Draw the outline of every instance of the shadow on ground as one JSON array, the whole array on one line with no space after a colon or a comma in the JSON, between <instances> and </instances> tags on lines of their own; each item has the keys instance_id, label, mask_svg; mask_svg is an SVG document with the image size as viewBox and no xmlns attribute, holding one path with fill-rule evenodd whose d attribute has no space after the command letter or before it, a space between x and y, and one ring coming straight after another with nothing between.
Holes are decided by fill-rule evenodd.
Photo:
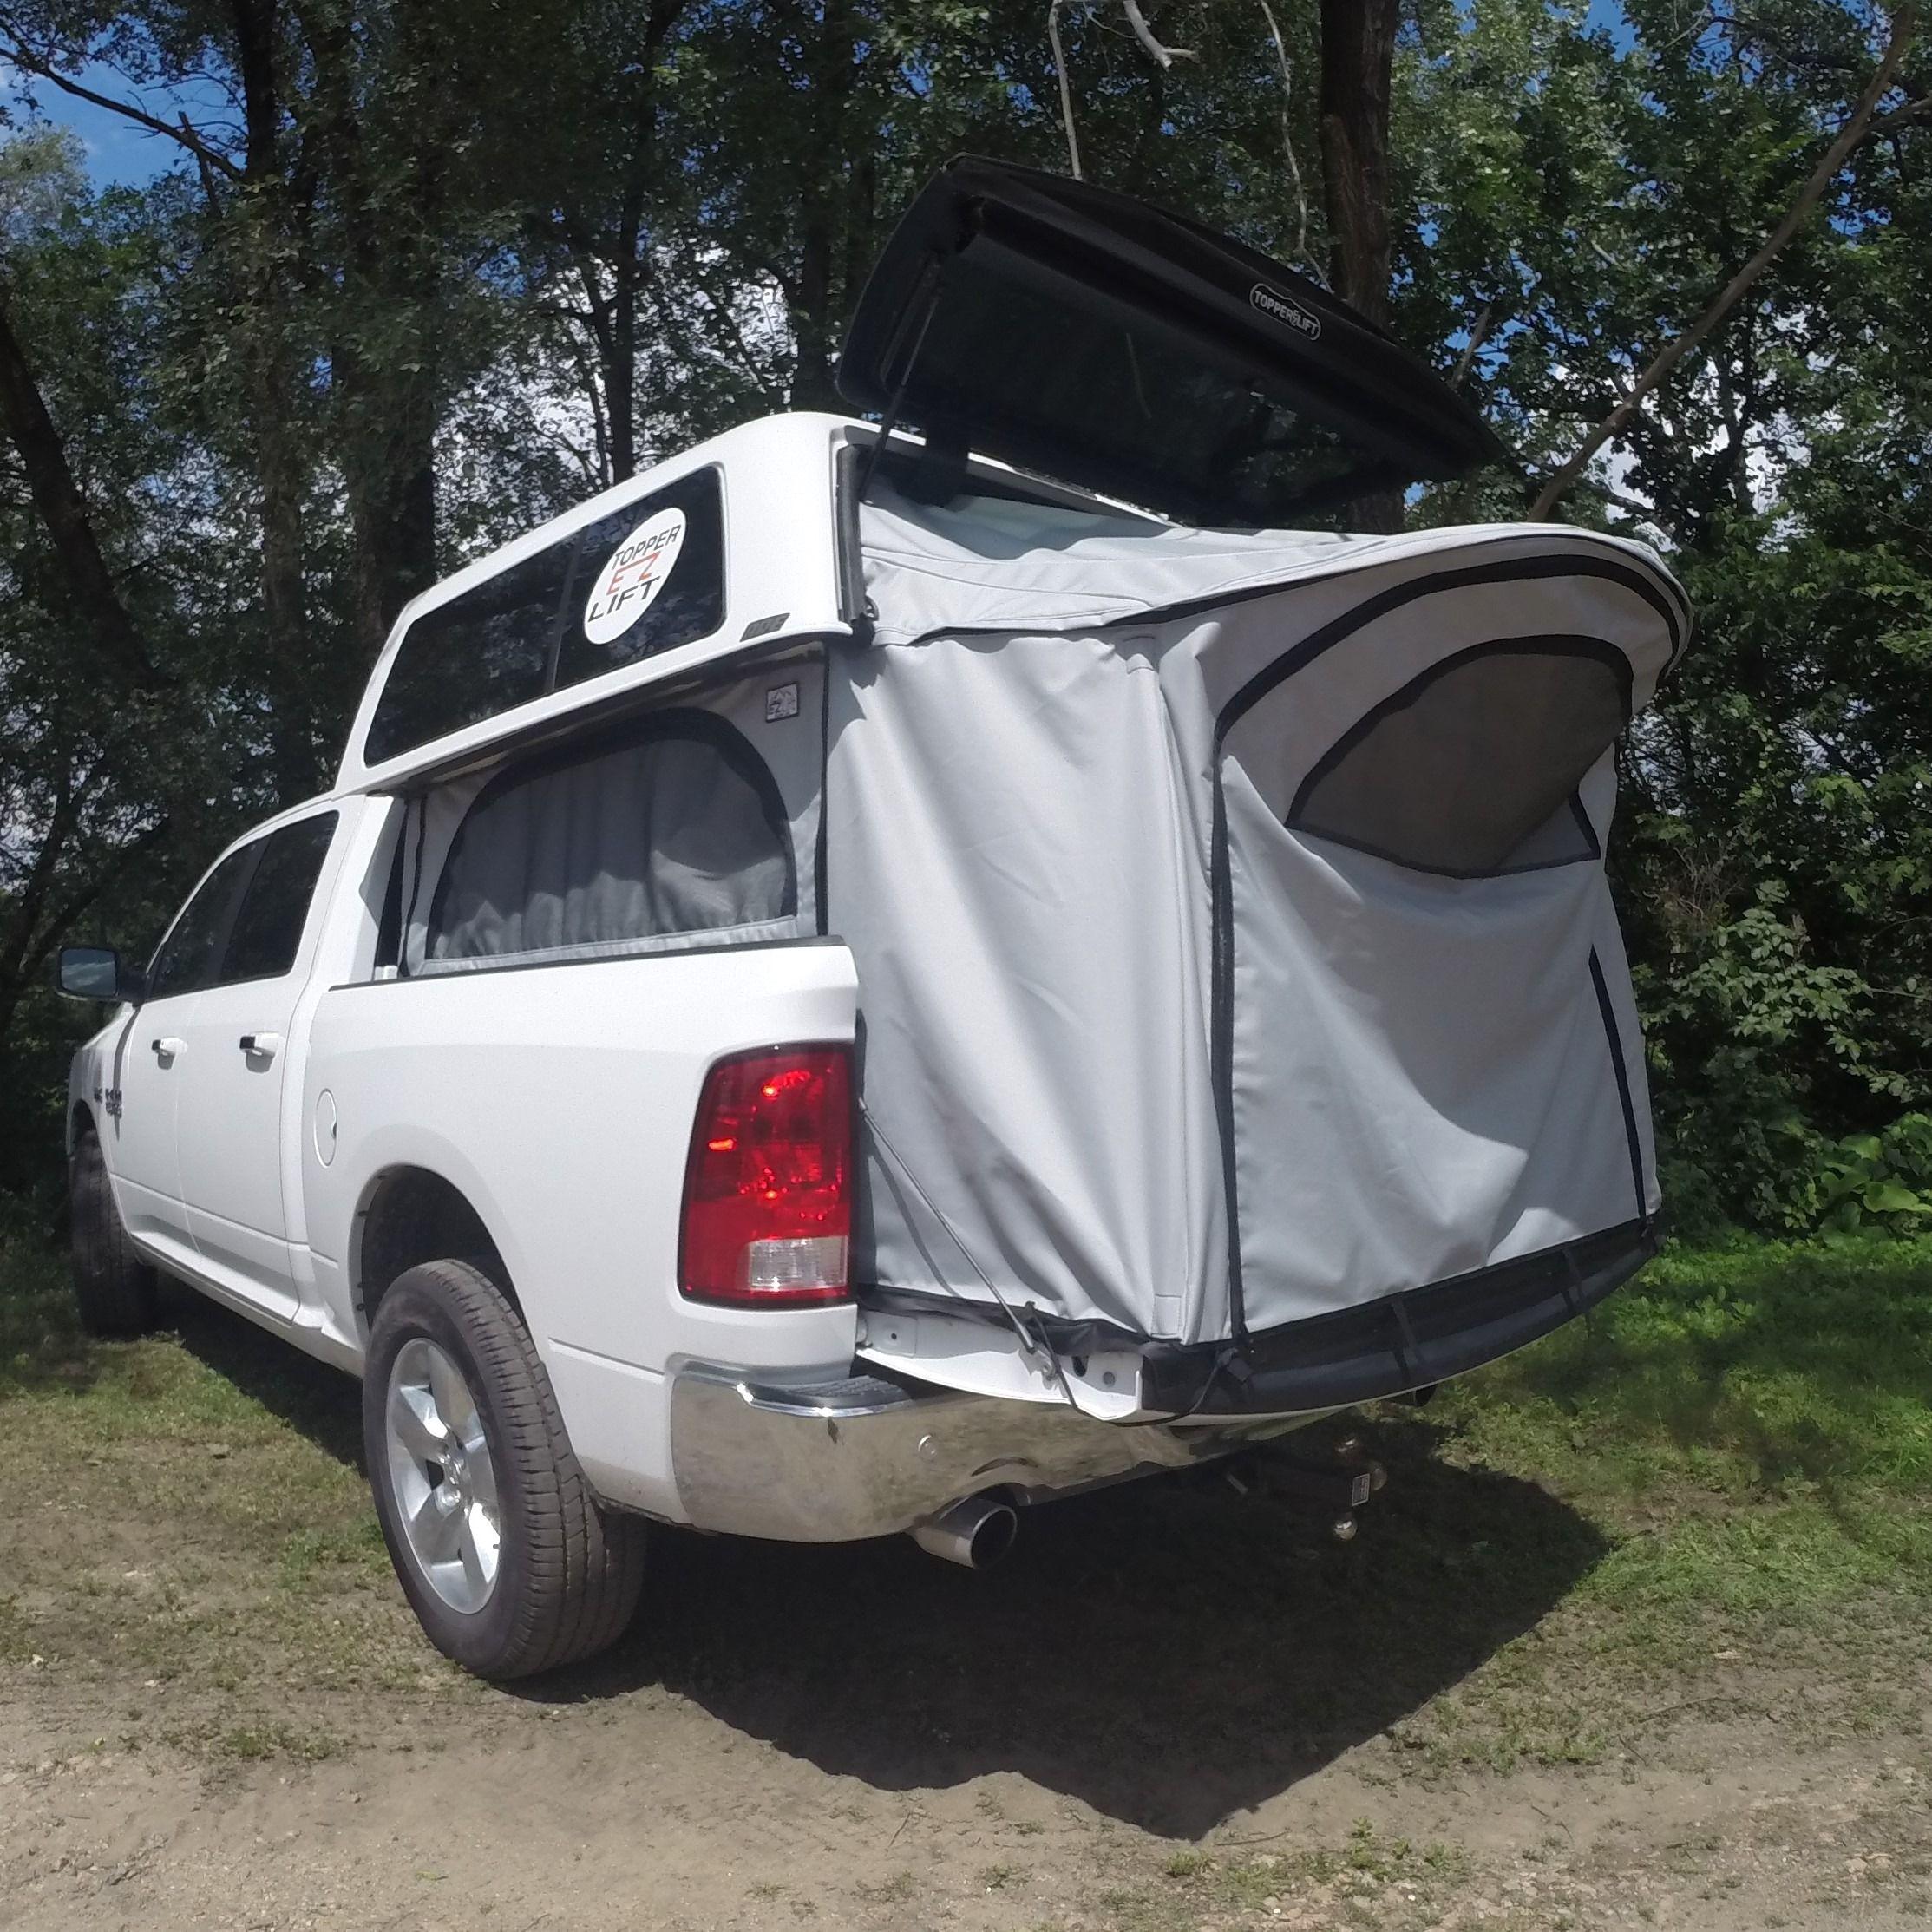
<instances>
[{"instance_id":1,"label":"shadow on ground","mask_svg":"<svg viewBox=\"0 0 1932 1932\"><path fill-rule=\"evenodd\" d=\"M1424 1430L1408 1429L1392 1444L1392 1484L1365 1515L1359 1540L1338 1546L1315 1526L1195 1477L1163 1478L1037 1510L1007 1564L980 1575L939 1563L902 1539L843 1549L776 1547L730 1539L664 1538L639 1624L612 1660L534 1688L538 1697L595 1699L632 1686L661 1683L733 1726L823 1769L889 1791L951 1785L991 1772L1013 1772L1138 1828L1188 1839L1258 1804L1418 1709L1542 1618L1608 1550L1592 1525L1532 1483L1432 1461Z\"/></svg>"},{"instance_id":2,"label":"shadow on ground","mask_svg":"<svg viewBox=\"0 0 1932 1932\"><path fill-rule=\"evenodd\" d=\"M887 1791L949 1786L992 1772L1012 1772L1144 1830L1192 1839L1420 1709L1540 1621L1608 1551L1603 1536L1581 1516L1532 1483L1435 1459L1436 1430L1409 1421L1375 1432L1392 1477L1352 1544L1335 1544L1322 1527L1196 1474L1130 1485L1032 1511L1012 1559L992 1573L973 1574L935 1561L902 1538L843 1548L783 1546L668 1532L658 1538L638 1623L611 1657L515 1689L535 1702L602 1702L644 1731L649 1708L623 1711L628 1692L661 1686L788 1754ZM354 1384L221 1311L184 1296L168 1313L195 1355L343 1462L359 1457L358 1405Z\"/></svg>"},{"instance_id":3,"label":"shadow on ground","mask_svg":"<svg viewBox=\"0 0 1932 1932\"><path fill-rule=\"evenodd\" d=\"M298 1351L280 1338L193 1292L170 1284L164 1286L162 1320L196 1358L337 1460L359 1466L362 1460L359 1385L352 1378Z\"/></svg>"}]
</instances>

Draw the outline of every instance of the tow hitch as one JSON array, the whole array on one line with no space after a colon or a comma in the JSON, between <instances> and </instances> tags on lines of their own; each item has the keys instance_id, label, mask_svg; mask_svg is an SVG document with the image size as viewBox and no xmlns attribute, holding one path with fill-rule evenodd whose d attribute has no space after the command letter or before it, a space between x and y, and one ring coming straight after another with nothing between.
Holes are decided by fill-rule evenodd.
<instances>
[{"instance_id":1,"label":"tow hitch","mask_svg":"<svg viewBox=\"0 0 1932 1932\"><path fill-rule=\"evenodd\" d=\"M1350 1435L1337 1441L1325 1452L1313 1447L1297 1451L1273 1446L1248 1452L1227 1464L1224 1478L1239 1495L1267 1495L1299 1512L1324 1516L1335 1540L1346 1542L1357 1535L1357 1514L1387 1482L1385 1467L1370 1457L1360 1438Z\"/></svg>"}]
</instances>

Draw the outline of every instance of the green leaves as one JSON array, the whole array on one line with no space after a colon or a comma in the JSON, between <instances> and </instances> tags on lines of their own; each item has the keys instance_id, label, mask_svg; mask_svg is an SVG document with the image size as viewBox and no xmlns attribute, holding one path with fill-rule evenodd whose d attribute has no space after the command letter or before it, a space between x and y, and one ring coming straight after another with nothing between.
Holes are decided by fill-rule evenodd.
<instances>
[{"instance_id":1,"label":"green leaves","mask_svg":"<svg viewBox=\"0 0 1932 1932\"><path fill-rule=\"evenodd\" d=\"M1829 1234L1849 1235L1872 1224L1902 1232L1920 1232L1932 1218L1932 1117L1916 1112L1901 1117L1882 1134L1854 1134L1823 1148L1817 1170L1821 1225Z\"/></svg>"},{"instance_id":2,"label":"green leaves","mask_svg":"<svg viewBox=\"0 0 1932 1932\"><path fill-rule=\"evenodd\" d=\"M925 174L961 148L1061 167L1065 154L1040 0L312 0L296 9L193 0L29 0L8 17L69 71L104 56L147 93L200 75L238 102L200 129L224 160L207 180L183 147L151 185L95 193L61 134L37 131L0 147L0 236L33 354L119 586L184 693L163 732L71 672L81 637L23 494L0 475L9 595L0 608L0 793L11 843L0 871L3 931L66 777L88 776L88 810L62 833L60 868L87 868L165 814L164 897L240 822L324 775L387 618L409 587L698 436L794 402L822 402L836 339L874 250ZM1700 612L1693 650L1621 754L1624 797L1610 860L1646 1021L1667 1187L1681 1221L1916 1226L1932 1187L1912 1153L1932 1098L1932 116L1867 142L1746 303L1648 399L1565 513L1665 543ZM1558 462L1770 232L1870 72L1879 22L1862 0L1622 0L1623 28L1593 27L1587 0L1405 0L1392 120L1395 332L1464 383L1535 469ZM1239 232L1285 259L1325 261L1315 0L1275 0L1287 71L1260 10L1176 0L1145 6L1158 39L1199 57L1158 69L1107 0L1061 9L1080 143L1092 176ZM1526 497L1503 473L1424 497L1420 521L1511 520ZM90 916L143 938L165 908L117 887ZM30 1008L36 1058L28 1084L51 1078L64 1015ZM1932 54L1921 48L1896 105L1932 92ZM245 69L243 29L267 35L268 63Z\"/></svg>"}]
</instances>

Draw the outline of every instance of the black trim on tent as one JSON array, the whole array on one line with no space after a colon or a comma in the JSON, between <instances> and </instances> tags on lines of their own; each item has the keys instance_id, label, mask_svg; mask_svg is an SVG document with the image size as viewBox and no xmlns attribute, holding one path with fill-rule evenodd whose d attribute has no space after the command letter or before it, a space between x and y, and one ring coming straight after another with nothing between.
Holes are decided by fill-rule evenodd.
<instances>
[{"instance_id":1,"label":"black trim on tent","mask_svg":"<svg viewBox=\"0 0 1932 1932\"><path fill-rule=\"evenodd\" d=\"M1579 828L1580 832L1589 846L1592 858L1602 859L1603 849L1595 827L1582 804L1580 791L1574 791L1568 802L1569 809Z\"/></svg>"},{"instance_id":2,"label":"black trim on tent","mask_svg":"<svg viewBox=\"0 0 1932 1932\"><path fill-rule=\"evenodd\" d=\"M1334 1409L1408 1392L1473 1370L1539 1339L1601 1300L1652 1258L1662 1242L1660 1221L1642 1218L1549 1249L1329 1314L1306 1318L1249 1338L1232 1353L1223 1343L1145 1348L1141 1399L1146 1408L1164 1413L1204 1417Z\"/></svg>"},{"instance_id":3,"label":"black trim on tent","mask_svg":"<svg viewBox=\"0 0 1932 1932\"><path fill-rule=\"evenodd\" d=\"M1621 1106L1638 1214L1641 1218L1647 1209L1647 1190L1639 1128L1621 1039L1608 984L1596 949L1593 947L1589 955L1589 971L1611 1057Z\"/></svg>"},{"instance_id":4,"label":"black trim on tent","mask_svg":"<svg viewBox=\"0 0 1932 1932\"><path fill-rule=\"evenodd\" d=\"M1471 586L1557 577L1595 577L1622 585L1660 614L1672 638L1671 664L1674 664L1686 635L1686 622L1654 575L1605 557L1553 554L1435 572L1392 587L1333 619L1256 674L1224 704L1217 718L1217 737L1222 737L1241 715L1270 690L1370 622L1423 596ZM1223 597L1210 597L1152 613L1164 618L1220 607L1279 592L1284 586L1274 585Z\"/></svg>"},{"instance_id":5,"label":"black trim on tent","mask_svg":"<svg viewBox=\"0 0 1932 1932\"><path fill-rule=\"evenodd\" d=\"M1316 785L1385 717L1414 704L1425 691L1462 665L1492 656L1574 655L1604 664L1618 680L1623 721L1627 724L1632 714L1632 672L1627 655L1602 640L1584 635L1552 635L1501 638L1474 645L1436 661L1398 690L1365 711L1328 749L1305 776L1287 815L1290 825L1304 815Z\"/></svg>"},{"instance_id":6,"label":"black trim on tent","mask_svg":"<svg viewBox=\"0 0 1932 1932\"><path fill-rule=\"evenodd\" d=\"M1664 580L1612 559L1572 553L1549 554L1444 572L1403 585L1372 601L1371 618L1439 588L1563 575L1593 576L1616 582L1635 593L1662 618L1672 641L1670 655L1659 678L1660 684L1680 658L1691 635L1688 609L1666 591ZM1262 583L1146 606L1125 616L1108 618L1092 628L1103 635L1280 596L1311 583L1328 582L1356 567L1346 564L1339 568L1285 580L1278 576ZM997 637L1012 635L1015 626L1012 622L993 624L944 624L899 641L921 645L937 638ZM1342 632L1328 642L1339 642L1356 627L1357 606L1335 621ZM1241 704L1248 687L1242 686L1222 711ZM1493 539L1497 545L1521 541L1517 532ZM1006 493L983 489L974 478L973 494L997 496ZM1477 546L1466 545L1457 553L1465 554ZM1533 540L1542 533L1524 532Z\"/></svg>"},{"instance_id":7,"label":"black trim on tent","mask_svg":"<svg viewBox=\"0 0 1932 1932\"><path fill-rule=\"evenodd\" d=\"M1260 526L1379 489L1462 475L1508 453L1464 396L1328 291L1231 237L1111 190L1004 162L966 155L951 161L915 199L881 252L856 307L838 363L838 389L856 409L920 423L934 449L965 448L1195 522Z\"/></svg>"},{"instance_id":8,"label":"black trim on tent","mask_svg":"<svg viewBox=\"0 0 1932 1932\"><path fill-rule=\"evenodd\" d=\"M1301 1318L1234 1340L1188 1344L1147 1339L1099 1320L1071 1321L1028 1311L1040 1338L1063 1359L1106 1350L1130 1350L1142 1359L1142 1409L1169 1416L1204 1418L1327 1411L1403 1394L1477 1369L1539 1339L1605 1299L1656 1254L1663 1242L1663 1218L1641 1215L1633 1221L1537 1252L1325 1314ZM870 1284L855 1292L867 1309L932 1313L933 1294ZM991 1304L954 1299L946 1310L1005 1328L1003 1313ZM917 1360L907 1360L903 1372L917 1376Z\"/></svg>"},{"instance_id":9,"label":"black trim on tent","mask_svg":"<svg viewBox=\"0 0 1932 1932\"><path fill-rule=\"evenodd\" d=\"M1562 856L1479 868L1461 868L1433 863L1346 835L1330 824L1310 822L1308 815L1320 782L1335 770L1386 718L1417 704L1437 684L1465 665L1495 657L1575 657L1600 665L1610 671L1616 686L1622 727L1629 723L1633 708L1633 676L1627 655L1601 639L1579 634L1519 636L1487 641L1442 658L1365 712L1323 753L1304 776L1283 820L1287 828L1426 874L1459 880L1490 878L1554 868L1601 858L1601 844L1574 786L1564 802L1582 841L1582 849Z\"/></svg>"}]
</instances>

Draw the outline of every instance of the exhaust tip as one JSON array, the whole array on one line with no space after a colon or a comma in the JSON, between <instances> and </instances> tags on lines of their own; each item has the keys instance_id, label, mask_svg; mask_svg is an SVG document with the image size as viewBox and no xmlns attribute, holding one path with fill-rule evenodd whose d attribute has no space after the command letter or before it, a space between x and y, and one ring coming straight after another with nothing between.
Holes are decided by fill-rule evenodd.
<instances>
[{"instance_id":1,"label":"exhaust tip","mask_svg":"<svg viewBox=\"0 0 1932 1932\"><path fill-rule=\"evenodd\" d=\"M1018 1516L1013 1506L994 1496L981 1496L959 1502L930 1521L914 1527L909 1534L920 1548L933 1555L969 1569L982 1570L993 1567L1010 1554L1018 1538Z\"/></svg>"}]
</instances>

